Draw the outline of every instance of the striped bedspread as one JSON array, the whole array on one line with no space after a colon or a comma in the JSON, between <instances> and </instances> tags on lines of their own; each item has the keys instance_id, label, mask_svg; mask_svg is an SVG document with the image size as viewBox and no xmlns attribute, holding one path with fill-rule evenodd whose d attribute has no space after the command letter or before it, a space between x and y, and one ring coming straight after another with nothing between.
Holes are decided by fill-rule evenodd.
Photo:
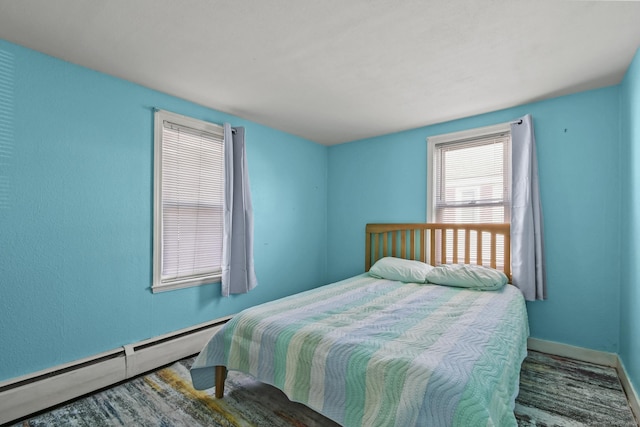
<instances>
[{"instance_id":1,"label":"striped bedspread","mask_svg":"<svg viewBox=\"0 0 640 427\"><path fill-rule=\"evenodd\" d=\"M214 386L214 366L220 365L249 374L284 391L291 400L301 402L344 426L516 426L513 412L521 363L526 355L528 325L524 300L519 290L510 285L490 293L433 285L408 284L363 275L254 307L239 313L214 336L197 358L191 370L194 388L205 389Z\"/></svg>"}]
</instances>

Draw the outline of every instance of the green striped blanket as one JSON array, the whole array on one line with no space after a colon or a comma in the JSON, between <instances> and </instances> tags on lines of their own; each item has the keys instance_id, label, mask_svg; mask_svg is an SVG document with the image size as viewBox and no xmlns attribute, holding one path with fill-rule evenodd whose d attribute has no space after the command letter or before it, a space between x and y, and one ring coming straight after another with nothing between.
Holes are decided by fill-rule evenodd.
<instances>
[{"instance_id":1,"label":"green striped blanket","mask_svg":"<svg viewBox=\"0 0 640 427\"><path fill-rule=\"evenodd\" d=\"M498 291L483 292L435 285L415 284L373 278L365 274L346 280L254 307L239 313L217 333L198 356L191 371L194 388L203 389L213 387L213 366L220 365L249 374L284 391L291 400L301 402L344 426L516 426L513 412L521 363L525 356L528 325L524 300L519 290L510 285Z\"/></svg>"}]
</instances>

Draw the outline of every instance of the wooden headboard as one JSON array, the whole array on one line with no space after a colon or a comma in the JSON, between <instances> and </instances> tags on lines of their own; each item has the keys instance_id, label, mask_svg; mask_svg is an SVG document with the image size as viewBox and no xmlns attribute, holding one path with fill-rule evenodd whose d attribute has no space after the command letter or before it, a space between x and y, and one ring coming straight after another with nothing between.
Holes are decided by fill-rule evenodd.
<instances>
[{"instance_id":1,"label":"wooden headboard","mask_svg":"<svg viewBox=\"0 0 640 427\"><path fill-rule=\"evenodd\" d=\"M418 260L434 265L453 263L478 264L501 270L511 279L510 240L510 223L499 224L491 223L479 224L400 223L396 224L366 224L365 271L369 271L372 264L382 257L390 256L413 260Z\"/></svg>"}]
</instances>

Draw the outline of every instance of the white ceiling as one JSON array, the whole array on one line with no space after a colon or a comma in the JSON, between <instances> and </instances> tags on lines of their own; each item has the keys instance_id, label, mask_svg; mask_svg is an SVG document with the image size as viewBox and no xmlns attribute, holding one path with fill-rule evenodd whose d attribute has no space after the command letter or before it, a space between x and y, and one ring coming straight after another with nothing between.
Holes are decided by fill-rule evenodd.
<instances>
[{"instance_id":1,"label":"white ceiling","mask_svg":"<svg viewBox=\"0 0 640 427\"><path fill-rule=\"evenodd\" d=\"M59 58L328 145L427 125L620 82L640 42L640 2L529 0L81 0L0 0L0 38Z\"/></svg>"}]
</instances>

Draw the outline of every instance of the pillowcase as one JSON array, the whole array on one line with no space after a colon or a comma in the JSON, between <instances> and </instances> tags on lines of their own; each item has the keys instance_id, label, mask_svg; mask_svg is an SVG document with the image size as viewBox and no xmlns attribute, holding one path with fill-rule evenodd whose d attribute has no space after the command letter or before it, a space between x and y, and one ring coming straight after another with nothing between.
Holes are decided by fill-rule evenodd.
<instances>
[{"instance_id":1,"label":"pillowcase","mask_svg":"<svg viewBox=\"0 0 640 427\"><path fill-rule=\"evenodd\" d=\"M369 270L369 274L374 277L405 282L420 283L425 283L427 274L433 267L423 262L392 257L383 257L374 264Z\"/></svg>"},{"instance_id":2,"label":"pillowcase","mask_svg":"<svg viewBox=\"0 0 640 427\"><path fill-rule=\"evenodd\" d=\"M487 267L479 265L465 264L445 264L433 268L428 272L426 278L427 282L445 286L460 287L479 290L497 290L503 287L508 282L508 278L503 272Z\"/></svg>"}]
</instances>

